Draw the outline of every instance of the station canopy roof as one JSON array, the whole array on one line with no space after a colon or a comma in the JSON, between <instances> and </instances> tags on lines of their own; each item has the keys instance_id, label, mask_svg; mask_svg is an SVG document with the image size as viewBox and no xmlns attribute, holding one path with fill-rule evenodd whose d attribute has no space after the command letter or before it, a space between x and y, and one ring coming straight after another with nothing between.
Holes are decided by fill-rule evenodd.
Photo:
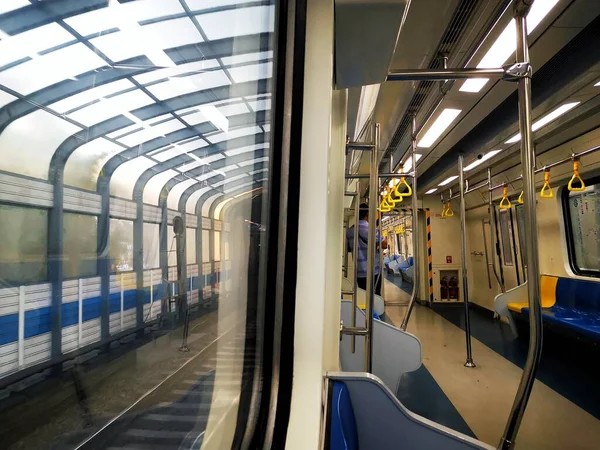
<instances>
[{"instance_id":1,"label":"station canopy roof","mask_svg":"<svg viewBox=\"0 0 600 450\"><path fill-rule=\"evenodd\" d=\"M109 183L111 195L129 199L142 198L145 203L156 205L166 196L169 208L196 213L198 201L210 204L252 189L264 182L267 172L271 99L274 17L273 1L225 0L55 0L51 1L2 0L0 6L0 170L96 192L102 182Z\"/></svg>"}]
</instances>

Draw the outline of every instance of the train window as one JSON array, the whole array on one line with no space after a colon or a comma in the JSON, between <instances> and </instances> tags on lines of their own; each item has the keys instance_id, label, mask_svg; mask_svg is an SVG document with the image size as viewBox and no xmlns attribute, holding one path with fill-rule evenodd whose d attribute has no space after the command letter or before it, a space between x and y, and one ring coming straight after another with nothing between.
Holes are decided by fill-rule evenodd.
<instances>
[{"instance_id":1,"label":"train window","mask_svg":"<svg viewBox=\"0 0 600 450\"><path fill-rule=\"evenodd\" d=\"M186 260L187 264L196 264L196 228L186 228Z\"/></svg>"},{"instance_id":2,"label":"train window","mask_svg":"<svg viewBox=\"0 0 600 450\"><path fill-rule=\"evenodd\" d=\"M502 247L502 251L504 259L504 264L507 266L513 266L513 257L511 249L512 236L512 232L510 224L510 214L508 210L500 210L499 217Z\"/></svg>"},{"instance_id":3,"label":"train window","mask_svg":"<svg viewBox=\"0 0 600 450\"><path fill-rule=\"evenodd\" d=\"M93 276L97 274L97 216L71 213L65 213L63 226L64 228L63 269L65 278L75 278Z\"/></svg>"},{"instance_id":4,"label":"train window","mask_svg":"<svg viewBox=\"0 0 600 450\"><path fill-rule=\"evenodd\" d=\"M160 242L159 238L160 228L159 224L147 223L143 223L143 265L144 269L150 269L159 267L160 263Z\"/></svg>"},{"instance_id":5,"label":"train window","mask_svg":"<svg viewBox=\"0 0 600 450\"><path fill-rule=\"evenodd\" d=\"M527 266L526 242L525 237L525 223L523 205L517 205L515 209L516 213L517 221L517 226L519 238L519 242L520 252L522 259L523 265Z\"/></svg>"},{"instance_id":6,"label":"train window","mask_svg":"<svg viewBox=\"0 0 600 450\"><path fill-rule=\"evenodd\" d=\"M599 238L600 222L600 184L589 184L583 192L570 192L565 188L563 192L563 204L570 264L574 272L581 275L600 277L600 242Z\"/></svg>"},{"instance_id":7,"label":"train window","mask_svg":"<svg viewBox=\"0 0 600 450\"><path fill-rule=\"evenodd\" d=\"M0 254L0 286L7 284L15 285L43 281L47 280L47 249L48 237L47 232L48 214L47 210L0 204Z\"/></svg>"},{"instance_id":8,"label":"train window","mask_svg":"<svg viewBox=\"0 0 600 450\"><path fill-rule=\"evenodd\" d=\"M109 245L110 267L111 272L129 271L133 270L133 221L110 218Z\"/></svg>"}]
</instances>

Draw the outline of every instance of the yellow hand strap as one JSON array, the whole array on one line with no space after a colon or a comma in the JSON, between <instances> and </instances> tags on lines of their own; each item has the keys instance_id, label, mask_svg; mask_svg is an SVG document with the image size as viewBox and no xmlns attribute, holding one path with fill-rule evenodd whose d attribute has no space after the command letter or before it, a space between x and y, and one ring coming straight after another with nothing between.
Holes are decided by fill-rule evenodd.
<instances>
[{"instance_id":1,"label":"yellow hand strap","mask_svg":"<svg viewBox=\"0 0 600 450\"><path fill-rule=\"evenodd\" d=\"M446 218L446 203L442 203L442 210L441 217L442 219Z\"/></svg>"},{"instance_id":2,"label":"yellow hand strap","mask_svg":"<svg viewBox=\"0 0 600 450\"><path fill-rule=\"evenodd\" d=\"M390 193L387 198L388 202L391 206L395 206L396 203L399 203L403 201L403 194L400 193L398 189L400 185L398 182ZM393 197L396 196L396 198Z\"/></svg>"},{"instance_id":3,"label":"yellow hand strap","mask_svg":"<svg viewBox=\"0 0 600 450\"><path fill-rule=\"evenodd\" d=\"M571 179L568 184L568 189L569 191L580 192L585 190L585 184L581 178L579 174L579 161L575 160L574 159L573 166L573 175ZM581 187L573 187L573 183L574 181L579 182L580 186Z\"/></svg>"},{"instance_id":4,"label":"yellow hand strap","mask_svg":"<svg viewBox=\"0 0 600 450\"><path fill-rule=\"evenodd\" d=\"M405 177L401 177L400 181L396 187L396 190L400 185L404 185L407 189L406 192L401 195L403 196L411 196L412 194L412 190L411 186L407 183Z\"/></svg>"},{"instance_id":5,"label":"yellow hand strap","mask_svg":"<svg viewBox=\"0 0 600 450\"><path fill-rule=\"evenodd\" d=\"M553 192L549 182L550 171L546 170L544 173L544 184L540 193L540 197L545 198L553 198Z\"/></svg>"},{"instance_id":6,"label":"yellow hand strap","mask_svg":"<svg viewBox=\"0 0 600 450\"><path fill-rule=\"evenodd\" d=\"M450 217L454 216L454 213L451 207L450 201L448 201L446 210L446 214L445 217Z\"/></svg>"},{"instance_id":7,"label":"yellow hand strap","mask_svg":"<svg viewBox=\"0 0 600 450\"><path fill-rule=\"evenodd\" d=\"M522 191L518 198L518 202L519 204L523 204L524 203L523 199L524 191Z\"/></svg>"},{"instance_id":8,"label":"yellow hand strap","mask_svg":"<svg viewBox=\"0 0 600 450\"><path fill-rule=\"evenodd\" d=\"M499 206L500 209L510 209L512 205L508 197L508 188L504 186L503 192L503 196Z\"/></svg>"}]
</instances>

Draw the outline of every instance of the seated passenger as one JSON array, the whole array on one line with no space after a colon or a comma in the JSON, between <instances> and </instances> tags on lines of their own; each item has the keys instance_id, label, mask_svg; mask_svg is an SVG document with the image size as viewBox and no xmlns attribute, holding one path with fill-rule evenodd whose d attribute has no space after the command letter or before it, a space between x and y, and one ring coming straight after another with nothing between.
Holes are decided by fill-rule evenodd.
<instances>
[{"instance_id":1,"label":"seated passenger","mask_svg":"<svg viewBox=\"0 0 600 450\"><path fill-rule=\"evenodd\" d=\"M359 206L358 251L358 257L353 255L354 260L357 265L357 283L358 287L366 290L367 282L367 265L368 243L368 204L362 204ZM379 253L380 249L387 249L387 240L381 237L378 230L376 230L376 239L378 243L376 246L376 254L373 272L375 279L375 293L381 296L381 288L382 280L380 268L380 257ZM348 251L352 252L354 241L354 226L347 229L347 235Z\"/></svg>"}]
</instances>

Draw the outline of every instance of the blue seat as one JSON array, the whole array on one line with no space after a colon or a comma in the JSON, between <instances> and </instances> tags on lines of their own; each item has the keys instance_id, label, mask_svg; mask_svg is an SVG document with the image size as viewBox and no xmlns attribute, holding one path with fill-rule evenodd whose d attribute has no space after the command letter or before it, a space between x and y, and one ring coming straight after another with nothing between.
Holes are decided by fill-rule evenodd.
<instances>
[{"instance_id":1,"label":"blue seat","mask_svg":"<svg viewBox=\"0 0 600 450\"><path fill-rule=\"evenodd\" d=\"M333 383L332 391L330 443L330 450L358 450L358 441L357 426L350 397L347 386L342 382L337 381Z\"/></svg>"},{"instance_id":2,"label":"blue seat","mask_svg":"<svg viewBox=\"0 0 600 450\"><path fill-rule=\"evenodd\" d=\"M556 301L551 307L542 309L543 313L543 320L547 323L557 325L592 338L595 340L600 340L600 283L570 278L558 278L555 291ZM526 307L521 310L523 314L529 314L529 307Z\"/></svg>"}]
</instances>

